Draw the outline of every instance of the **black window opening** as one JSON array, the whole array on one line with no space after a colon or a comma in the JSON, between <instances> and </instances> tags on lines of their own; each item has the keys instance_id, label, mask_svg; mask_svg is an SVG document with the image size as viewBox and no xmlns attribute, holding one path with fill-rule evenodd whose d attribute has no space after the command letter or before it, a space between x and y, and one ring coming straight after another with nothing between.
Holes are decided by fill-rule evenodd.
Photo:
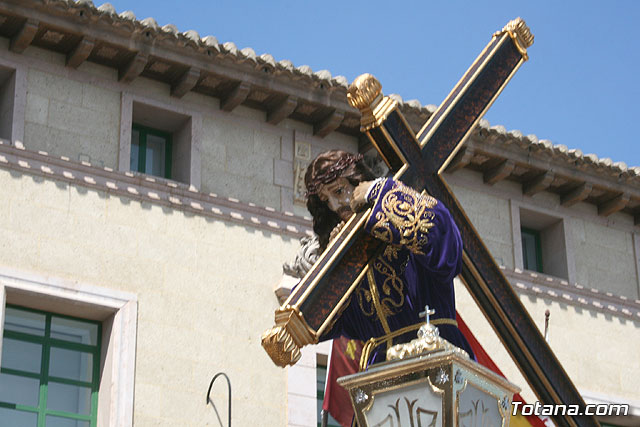
<instances>
[{"instance_id":1,"label":"black window opening","mask_svg":"<svg viewBox=\"0 0 640 427\"><path fill-rule=\"evenodd\" d=\"M542 252L541 240L539 231L523 227L521 229L522 248L523 258L523 265L524 269L543 273Z\"/></svg>"},{"instance_id":2,"label":"black window opening","mask_svg":"<svg viewBox=\"0 0 640 427\"><path fill-rule=\"evenodd\" d=\"M171 157L172 149L172 139L171 134L166 132L136 124L133 124L132 129L130 166L130 170L166 178L171 180L171 169L172 161Z\"/></svg>"}]
</instances>

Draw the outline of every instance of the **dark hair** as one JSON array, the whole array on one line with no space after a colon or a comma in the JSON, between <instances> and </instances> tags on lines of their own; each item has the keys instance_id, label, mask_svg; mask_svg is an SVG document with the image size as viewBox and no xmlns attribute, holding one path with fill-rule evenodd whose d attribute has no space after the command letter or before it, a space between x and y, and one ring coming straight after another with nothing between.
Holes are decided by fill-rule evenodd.
<instances>
[{"instance_id":1,"label":"dark hair","mask_svg":"<svg viewBox=\"0 0 640 427\"><path fill-rule=\"evenodd\" d=\"M305 186L310 193L307 198L307 207L313 219L313 230L318 235L321 250L325 249L329 242L330 233L341 220L339 216L329 208L327 204L321 200L317 194L308 190L317 188L322 184L326 184L327 176L335 175L337 164L348 165L336 175L334 179L340 177L347 178L352 185L357 186L360 182L375 179L373 172L366 166L362 157L340 150L331 150L318 155L309 165L305 174ZM356 161L344 161L355 157Z\"/></svg>"}]
</instances>

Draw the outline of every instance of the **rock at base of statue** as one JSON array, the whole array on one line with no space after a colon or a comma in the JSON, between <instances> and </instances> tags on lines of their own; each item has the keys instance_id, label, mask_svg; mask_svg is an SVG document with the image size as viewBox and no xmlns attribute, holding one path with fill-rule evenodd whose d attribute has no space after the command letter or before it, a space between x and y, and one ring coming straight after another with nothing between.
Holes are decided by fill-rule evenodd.
<instances>
[{"instance_id":1,"label":"rock at base of statue","mask_svg":"<svg viewBox=\"0 0 640 427\"><path fill-rule=\"evenodd\" d=\"M514 394L519 392L519 388L505 379L470 359L465 352L438 336L437 328L430 324L424 324L417 339L407 344L392 347L387 354L388 361L373 366L367 371L339 378L338 382L349 391L357 422L360 427L423 426L508 426L512 410L511 402Z\"/></svg>"}]
</instances>

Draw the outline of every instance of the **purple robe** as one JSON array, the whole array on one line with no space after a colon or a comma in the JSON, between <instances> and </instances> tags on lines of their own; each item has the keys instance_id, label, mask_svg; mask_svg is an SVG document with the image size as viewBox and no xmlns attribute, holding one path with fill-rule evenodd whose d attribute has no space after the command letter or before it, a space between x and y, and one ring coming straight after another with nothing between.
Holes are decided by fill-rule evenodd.
<instances>
[{"instance_id":1,"label":"purple robe","mask_svg":"<svg viewBox=\"0 0 640 427\"><path fill-rule=\"evenodd\" d=\"M367 197L373 207L364 229L377 238L389 243L382 254L375 259L369 273L356 288L347 306L331 329L321 337L321 341L341 336L365 341L425 321L418 316L427 305L436 312L430 319L456 319L453 279L461 272L462 242L458 229L446 207L436 199L426 194L421 194L397 181L388 178L375 182ZM469 344L455 325L444 324L437 326L442 337L473 355ZM383 344L373 353L369 363L384 361L386 348ZM415 330L394 339L393 344L407 342L417 337ZM375 287L371 286L370 281L373 276Z\"/></svg>"}]
</instances>

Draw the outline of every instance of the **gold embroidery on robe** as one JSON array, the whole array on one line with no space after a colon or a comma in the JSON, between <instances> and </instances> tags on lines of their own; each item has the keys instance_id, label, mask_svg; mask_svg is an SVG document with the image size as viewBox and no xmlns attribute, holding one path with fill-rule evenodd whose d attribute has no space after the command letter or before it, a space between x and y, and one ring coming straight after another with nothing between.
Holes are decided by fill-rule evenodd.
<instances>
[{"instance_id":1,"label":"gold embroidery on robe","mask_svg":"<svg viewBox=\"0 0 640 427\"><path fill-rule=\"evenodd\" d=\"M427 242L427 234L434 225L433 221L435 214L431 209L437 204L437 200L425 193L421 194L403 184L399 183L385 194L380 202L380 209L375 215L376 222L372 229L372 233L375 237L387 242L393 242L405 247L417 254L424 254L422 248ZM395 228L399 235L399 242L394 242L391 226Z\"/></svg>"},{"instance_id":2,"label":"gold embroidery on robe","mask_svg":"<svg viewBox=\"0 0 640 427\"><path fill-rule=\"evenodd\" d=\"M361 310L364 315L368 317L375 315L375 308L373 305L373 300L371 292L364 285L365 280L362 280L356 289L356 294L358 299L358 303Z\"/></svg>"},{"instance_id":3,"label":"gold embroidery on robe","mask_svg":"<svg viewBox=\"0 0 640 427\"><path fill-rule=\"evenodd\" d=\"M389 251L389 257L386 249L384 254L378 257L374 263L374 269L381 274L386 276L381 286L383 294L387 297L381 298L381 304L386 315L397 314L404 303L404 283L402 279L395 270L392 265L393 261L391 257L394 253L397 260L398 251Z\"/></svg>"},{"instance_id":4,"label":"gold embroidery on robe","mask_svg":"<svg viewBox=\"0 0 640 427\"><path fill-rule=\"evenodd\" d=\"M379 181L370 194L370 199L376 199L376 205L380 204L380 209L375 216L376 222L372 229L373 236L387 242L392 243L386 246L384 253L377 257L372 264L373 270L381 276L382 284L370 283L375 289L367 287L364 279L356 289L356 293L361 312L368 317L377 315L386 322L386 318L400 312L405 301L405 286L403 275L409 258L406 249L416 254L423 254L422 248L427 242L427 234L434 225L433 221L435 214L431 209L437 205L437 200L424 192L421 194L401 183L397 183L385 194L380 194L386 181ZM399 241L394 241L394 233L392 227L399 233ZM402 263L397 263L400 256L407 257ZM398 272L394 266L400 266ZM375 278L371 271L370 278Z\"/></svg>"},{"instance_id":5,"label":"gold embroidery on robe","mask_svg":"<svg viewBox=\"0 0 640 427\"><path fill-rule=\"evenodd\" d=\"M382 284L378 284L379 279L373 284L370 283L369 286L376 286L379 300L380 313L376 313L377 310L372 292L372 289L368 289L364 284L364 279L356 289L356 293L361 311L368 317L372 316L376 314L385 318L399 313L404 303L405 297L405 286L404 281L401 277L408 261L408 254L405 252L406 259L401 263L399 273L394 267L403 249L388 244L383 254L377 257L373 264L373 269L384 277Z\"/></svg>"}]
</instances>

